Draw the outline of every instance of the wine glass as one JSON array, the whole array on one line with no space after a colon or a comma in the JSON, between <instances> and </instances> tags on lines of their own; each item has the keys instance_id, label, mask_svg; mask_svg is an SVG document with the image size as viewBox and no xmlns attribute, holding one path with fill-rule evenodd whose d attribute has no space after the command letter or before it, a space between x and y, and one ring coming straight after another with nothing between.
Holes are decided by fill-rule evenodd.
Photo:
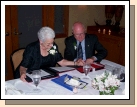
<instances>
[{"instance_id":1,"label":"wine glass","mask_svg":"<svg viewBox=\"0 0 137 107\"><path fill-rule=\"evenodd\" d=\"M84 74L84 79L92 79L88 76L88 72L89 73L91 69L91 65L87 63L86 62L83 66L83 71L85 75Z\"/></svg>"},{"instance_id":2,"label":"wine glass","mask_svg":"<svg viewBox=\"0 0 137 107\"><path fill-rule=\"evenodd\" d=\"M32 76L33 82L36 87L33 91L36 92L40 92L40 88L39 90L37 87L41 80L41 74L40 70L35 70L32 72Z\"/></svg>"},{"instance_id":3,"label":"wine glass","mask_svg":"<svg viewBox=\"0 0 137 107\"><path fill-rule=\"evenodd\" d=\"M124 76L124 70L120 67L116 67L114 68L112 73L114 73L112 74L117 76L117 79L120 79L118 80L123 81L125 77Z\"/></svg>"}]
</instances>

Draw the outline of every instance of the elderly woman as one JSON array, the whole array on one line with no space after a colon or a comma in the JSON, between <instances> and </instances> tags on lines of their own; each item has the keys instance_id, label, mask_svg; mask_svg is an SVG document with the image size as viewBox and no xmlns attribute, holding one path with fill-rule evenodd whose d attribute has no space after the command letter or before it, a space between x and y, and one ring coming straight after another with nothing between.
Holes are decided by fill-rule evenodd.
<instances>
[{"instance_id":1,"label":"elderly woman","mask_svg":"<svg viewBox=\"0 0 137 107\"><path fill-rule=\"evenodd\" d=\"M26 76L26 72L28 72L32 71L36 69L42 69L46 67L54 67L57 63L61 66L74 65L82 66L84 62L76 62L70 61L63 59L62 55L61 54L58 50L58 46L57 45L54 41L55 35L55 33L51 28L47 27L42 27L38 32L38 38L39 40L28 45L28 47L27 45L23 54L23 58L20 64L17 68L16 71L15 78L19 78L23 81L25 82L26 80L25 81Z\"/></svg>"}]
</instances>

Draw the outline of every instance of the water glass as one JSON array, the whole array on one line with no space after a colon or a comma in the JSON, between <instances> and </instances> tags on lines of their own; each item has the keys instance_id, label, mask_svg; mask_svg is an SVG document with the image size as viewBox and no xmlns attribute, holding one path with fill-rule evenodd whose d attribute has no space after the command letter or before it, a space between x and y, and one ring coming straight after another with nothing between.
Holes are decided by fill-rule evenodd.
<instances>
[{"instance_id":1,"label":"water glass","mask_svg":"<svg viewBox=\"0 0 137 107\"><path fill-rule=\"evenodd\" d=\"M112 72L114 70L115 66L109 64L105 64L105 69L111 71Z\"/></svg>"},{"instance_id":2,"label":"water glass","mask_svg":"<svg viewBox=\"0 0 137 107\"><path fill-rule=\"evenodd\" d=\"M120 81L124 80L125 76L124 74L124 70L120 67L115 67L112 72L112 74L117 76L117 77Z\"/></svg>"},{"instance_id":3,"label":"water glass","mask_svg":"<svg viewBox=\"0 0 137 107\"><path fill-rule=\"evenodd\" d=\"M41 90L37 88L37 87L41 80L41 71L39 70L35 70L33 71L32 72L32 76L33 82L36 87L33 91L38 92Z\"/></svg>"},{"instance_id":4,"label":"water glass","mask_svg":"<svg viewBox=\"0 0 137 107\"><path fill-rule=\"evenodd\" d=\"M83 71L85 74L85 76L87 76L91 69L91 65L86 63L83 65Z\"/></svg>"}]
</instances>

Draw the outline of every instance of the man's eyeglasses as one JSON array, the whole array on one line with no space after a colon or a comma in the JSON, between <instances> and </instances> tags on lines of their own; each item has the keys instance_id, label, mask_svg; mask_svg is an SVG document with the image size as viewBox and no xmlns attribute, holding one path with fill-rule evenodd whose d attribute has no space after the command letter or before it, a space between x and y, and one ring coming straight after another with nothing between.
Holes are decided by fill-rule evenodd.
<instances>
[{"instance_id":1,"label":"man's eyeglasses","mask_svg":"<svg viewBox=\"0 0 137 107\"><path fill-rule=\"evenodd\" d=\"M73 34L76 36L84 35L86 33L81 33L79 34Z\"/></svg>"}]
</instances>

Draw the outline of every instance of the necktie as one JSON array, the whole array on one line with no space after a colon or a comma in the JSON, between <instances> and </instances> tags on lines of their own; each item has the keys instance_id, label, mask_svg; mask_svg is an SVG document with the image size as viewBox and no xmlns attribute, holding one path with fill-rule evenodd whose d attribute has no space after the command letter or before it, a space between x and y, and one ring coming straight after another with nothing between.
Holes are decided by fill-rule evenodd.
<instances>
[{"instance_id":1,"label":"necktie","mask_svg":"<svg viewBox=\"0 0 137 107\"><path fill-rule=\"evenodd\" d=\"M83 59L83 55L81 43L80 41L78 48L78 56L77 56L79 60L80 58Z\"/></svg>"}]
</instances>

